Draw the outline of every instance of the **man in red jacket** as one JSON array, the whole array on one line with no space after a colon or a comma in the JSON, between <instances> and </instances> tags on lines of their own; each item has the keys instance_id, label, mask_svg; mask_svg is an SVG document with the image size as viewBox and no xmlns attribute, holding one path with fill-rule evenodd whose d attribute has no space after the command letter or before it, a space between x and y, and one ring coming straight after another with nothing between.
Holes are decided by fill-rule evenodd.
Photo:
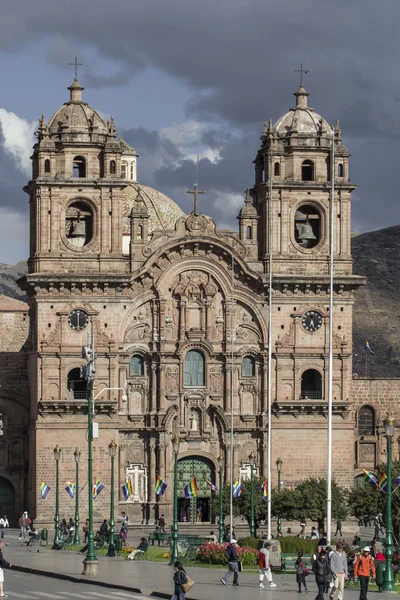
<instances>
[{"instance_id":1,"label":"man in red jacket","mask_svg":"<svg viewBox=\"0 0 400 600\"><path fill-rule=\"evenodd\" d=\"M370 547L364 547L362 555L358 555L355 565L354 573L355 579L359 578L360 582L360 600L367 600L367 596L369 580L371 572L374 578L376 577L376 572L375 568L374 561L370 554Z\"/></svg>"}]
</instances>

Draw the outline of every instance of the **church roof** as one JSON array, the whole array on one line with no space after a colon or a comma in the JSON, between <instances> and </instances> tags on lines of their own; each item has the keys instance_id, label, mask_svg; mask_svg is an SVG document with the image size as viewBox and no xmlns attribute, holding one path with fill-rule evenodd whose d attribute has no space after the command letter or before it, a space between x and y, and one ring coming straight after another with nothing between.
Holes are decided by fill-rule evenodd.
<instances>
[{"instance_id":1,"label":"church roof","mask_svg":"<svg viewBox=\"0 0 400 600\"><path fill-rule=\"evenodd\" d=\"M80 84L76 78L69 88L70 92L70 100L54 113L48 124L50 135L57 135L61 129L73 134L85 134L90 130L97 134L106 135L108 131L107 125L98 112L86 103L82 101L82 92L84 88Z\"/></svg>"},{"instance_id":2,"label":"church roof","mask_svg":"<svg viewBox=\"0 0 400 600\"><path fill-rule=\"evenodd\" d=\"M123 206L123 234L130 234L130 214L136 203L136 199L139 194L150 216L149 223L149 234L157 229L174 229L176 221L180 218L186 216L179 206L170 198L161 192L150 187L135 183L127 185L123 192L124 197Z\"/></svg>"},{"instance_id":3,"label":"church roof","mask_svg":"<svg viewBox=\"0 0 400 600\"><path fill-rule=\"evenodd\" d=\"M3 295L0 295L0 312L28 312L29 308L28 304L24 302L14 298Z\"/></svg>"},{"instance_id":4,"label":"church roof","mask_svg":"<svg viewBox=\"0 0 400 600\"><path fill-rule=\"evenodd\" d=\"M294 95L296 96L296 106L280 117L274 126L275 133L286 135L292 132L297 132L300 134L309 134L326 133L331 130L329 123L313 109L308 106L307 98L309 94L301 84L298 90Z\"/></svg>"}]
</instances>

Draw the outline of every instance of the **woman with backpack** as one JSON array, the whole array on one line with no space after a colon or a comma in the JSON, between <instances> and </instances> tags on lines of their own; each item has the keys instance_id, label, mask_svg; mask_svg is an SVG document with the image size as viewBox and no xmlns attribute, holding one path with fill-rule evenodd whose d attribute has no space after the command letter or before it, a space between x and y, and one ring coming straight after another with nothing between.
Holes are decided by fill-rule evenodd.
<instances>
[{"instance_id":1,"label":"woman with backpack","mask_svg":"<svg viewBox=\"0 0 400 600\"><path fill-rule=\"evenodd\" d=\"M295 563L296 573L296 579L298 586L298 593L301 593L301 587L302 583L306 594L308 591L305 576L309 574L309 570L307 568L307 564L305 560L304 561L304 556L303 552L299 552L298 557Z\"/></svg>"},{"instance_id":2,"label":"woman with backpack","mask_svg":"<svg viewBox=\"0 0 400 600\"><path fill-rule=\"evenodd\" d=\"M177 560L174 564L174 574L173 578L174 584L174 592L171 600L185 600L185 593L181 585L188 583L187 575L181 562Z\"/></svg>"}]
</instances>

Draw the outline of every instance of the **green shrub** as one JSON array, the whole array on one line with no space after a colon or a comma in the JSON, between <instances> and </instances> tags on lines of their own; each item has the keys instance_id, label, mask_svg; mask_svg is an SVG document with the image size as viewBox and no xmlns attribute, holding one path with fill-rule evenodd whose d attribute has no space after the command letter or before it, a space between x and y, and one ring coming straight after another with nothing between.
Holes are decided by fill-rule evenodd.
<instances>
[{"instance_id":1,"label":"green shrub","mask_svg":"<svg viewBox=\"0 0 400 600\"><path fill-rule=\"evenodd\" d=\"M315 551L317 544L318 540L302 539L297 537L292 536L288 537L283 537L278 539L281 545L281 553L295 553L302 552L307 555L311 554Z\"/></svg>"},{"instance_id":2,"label":"green shrub","mask_svg":"<svg viewBox=\"0 0 400 600\"><path fill-rule=\"evenodd\" d=\"M240 538L238 541L238 545L242 547L248 547L256 549L258 549L259 545L260 545L260 541L259 539L248 536L249 537Z\"/></svg>"}]
</instances>

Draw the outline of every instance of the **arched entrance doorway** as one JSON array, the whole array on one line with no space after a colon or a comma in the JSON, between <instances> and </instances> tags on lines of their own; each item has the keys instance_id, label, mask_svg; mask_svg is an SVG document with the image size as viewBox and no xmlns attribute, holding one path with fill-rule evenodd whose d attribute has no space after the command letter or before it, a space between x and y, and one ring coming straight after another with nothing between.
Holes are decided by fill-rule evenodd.
<instances>
[{"instance_id":1,"label":"arched entrance doorway","mask_svg":"<svg viewBox=\"0 0 400 600\"><path fill-rule=\"evenodd\" d=\"M11 528L16 526L16 515L15 498L14 489L11 483L6 479L0 476L0 516L7 515Z\"/></svg>"},{"instance_id":2,"label":"arched entrance doorway","mask_svg":"<svg viewBox=\"0 0 400 600\"><path fill-rule=\"evenodd\" d=\"M209 522L212 520L211 509L211 499L212 491L206 481L215 484L215 468L211 460L200 456L192 456L180 459L178 463L178 520L182 522ZM195 476L198 490L197 497L189 499L185 498L184 488Z\"/></svg>"}]
</instances>

